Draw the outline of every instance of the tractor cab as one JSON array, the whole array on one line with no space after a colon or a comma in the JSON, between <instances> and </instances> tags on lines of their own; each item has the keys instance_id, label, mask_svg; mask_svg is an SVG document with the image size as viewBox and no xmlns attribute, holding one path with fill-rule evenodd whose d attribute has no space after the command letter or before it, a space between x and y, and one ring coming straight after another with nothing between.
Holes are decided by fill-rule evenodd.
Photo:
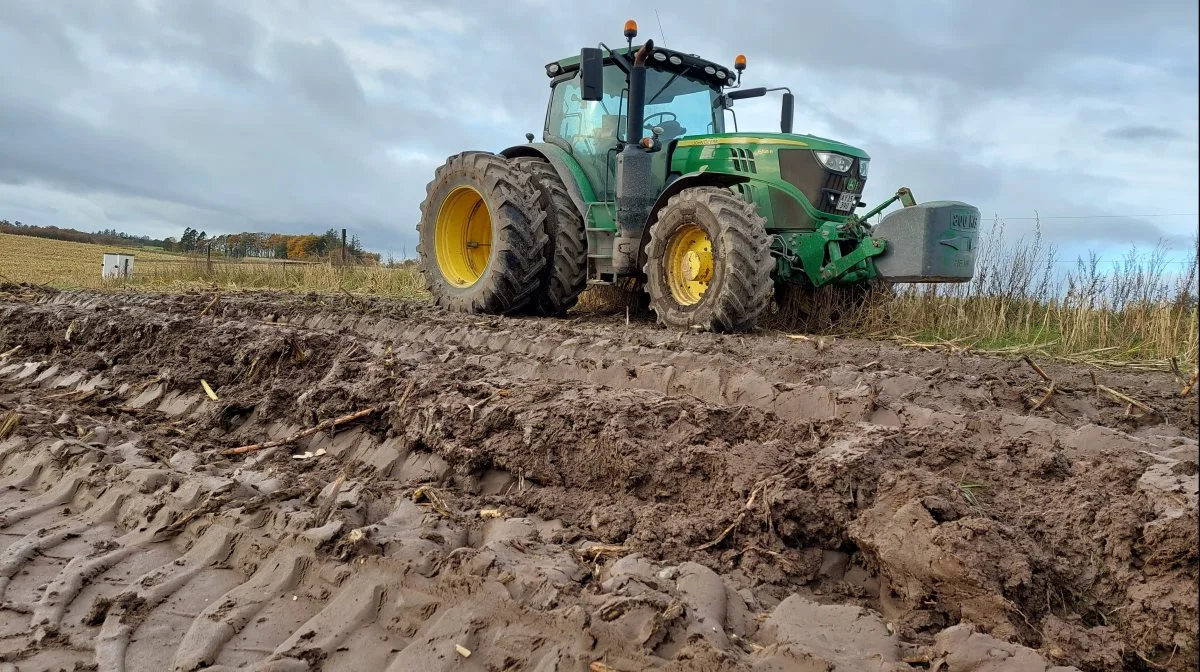
<instances>
[{"instance_id":1,"label":"tractor cab","mask_svg":"<svg viewBox=\"0 0 1200 672\"><path fill-rule=\"evenodd\" d=\"M655 157L653 174L661 180L665 179L670 151L678 140L686 136L720 134L725 132L724 108L721 103L722 87L737 83L727 67L690 55L656 46L646 63L644 113L641 133L630 139L628 126L630 106L627 64L642 45L632 45L606 53L601 63L601 83L596 100L585 100L581 57L577 55L549 63L545 69L552 82L543 135L544 140L565 150L579 162L601 201L614 199L616 158L625 145L649 138L668 150Z\"/></svg>"}]
</instances>

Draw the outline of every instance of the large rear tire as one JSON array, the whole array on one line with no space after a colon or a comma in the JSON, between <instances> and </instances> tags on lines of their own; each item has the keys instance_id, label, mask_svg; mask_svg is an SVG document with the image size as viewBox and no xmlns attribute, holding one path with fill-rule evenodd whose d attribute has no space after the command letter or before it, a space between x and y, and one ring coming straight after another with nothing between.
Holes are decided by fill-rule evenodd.
<instances>
[{"instance_id":1,"label":"large rear tire","mask_svg":"<svg viewBox=\"0 0 1200 672\"><path fill-rule=\"evenodd\" d=\"M686 188L670 199L652 226L644 269L651 306L661 323L673 328L732 332L753 329L769 304L772 289L771 272L774 266L770 251L765 219L756 212L754 206L726 189L714 187Z\"/></svg>"},{"instance_id":2,"label":"large rear tire","mask_svg":"<svg viewBox=\"0 0 1200 672\"><path fill-rule=\"evenodd\" d=\"M546 264L544 255L547 239L543 223L544 214L537 207L530 177L507 158L491 153L472 151L453 155L437 170L420 207L421 217L418 225L420 266L427 288L438 305L457 312L496 314L512 313L525 307L533 297L542 270Z\"/></svg>"},{"instance_id":3,"label":"large rear tire","mask_svg":"<svg viewBox=\"0 0 1200 672\"><path fill-rule=\"evenodd\" d=\"M539 193L537 205L545 215L545 230L548 240L545 250L546 265L542 270L538 288L526 310L532 314L546 316L562 316L576 304L579 296L586 286L587 260L587 242L585 226L582 216L571 199L561 178L546 160L536 157L522 157L514 159L515 164L530 175L532 185Z\"/></svg>"}]
</instances>

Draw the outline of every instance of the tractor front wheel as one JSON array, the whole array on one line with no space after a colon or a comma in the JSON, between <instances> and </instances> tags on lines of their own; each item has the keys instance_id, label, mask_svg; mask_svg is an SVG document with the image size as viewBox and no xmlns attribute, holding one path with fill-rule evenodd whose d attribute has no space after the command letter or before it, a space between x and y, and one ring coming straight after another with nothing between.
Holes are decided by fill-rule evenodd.
<instances>
[{"instance_id":1,"label":"tractor front wheel","mask_svg":"<svg viewBox=\"0 0 1200 672\"><path fill-rule=\"evenodd\" d=\"M420 266L428 290L439 305L458 312L494 314L510 313L526 307L538 287L541 273L546 264L547 236L536 200L538 195L528 174L506 158L492 153L472 151L451 156L436 172L420 208L421 217L418 225Z\"/></svg>"},{"instance_id":2,"label":"tractor front wheel","mask_svg":"<svg viewBox=\"0 0 1200 672\"><path fill-rule=\"evenodd\" d=\"M651 307L662 324L679 329L694 328L706 331L731 332L753 329L769 303L772 289L771 272L773 268L765 219L756 213L754 206L726 189L714 187L686 188L670 199L651 228L644 269Z\"/></svg>"}]
</instances>

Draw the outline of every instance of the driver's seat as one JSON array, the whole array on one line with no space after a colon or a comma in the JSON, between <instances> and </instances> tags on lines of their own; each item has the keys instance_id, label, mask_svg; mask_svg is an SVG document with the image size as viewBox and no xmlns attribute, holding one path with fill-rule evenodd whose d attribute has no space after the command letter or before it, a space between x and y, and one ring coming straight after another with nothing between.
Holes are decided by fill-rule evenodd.
<instances>
[{"instance_id":1,"label":"driver's seat","mask_svg":"<svg viewBox=\"0 0 1200 672\"><path fill-rule=\"evenodd\" d=\"M614 139L618 137L619 130L625 117L621 115L604 114L601 118L601 124L597 130L598 138L601 140Z\"/></svg>"},{"instance_id":2,"label":"driver's seat","mask_svg":"<svg viewBox=\"0 0 1200 672\"><path fill-rule=\"evenodd\" d=\"M663 129L663 133L661 137L663 142L668 142L672 140L686 135L687 129L680 124L677 120L672 119L655 124L659 127Z\"/></svg>"}]
</instances>

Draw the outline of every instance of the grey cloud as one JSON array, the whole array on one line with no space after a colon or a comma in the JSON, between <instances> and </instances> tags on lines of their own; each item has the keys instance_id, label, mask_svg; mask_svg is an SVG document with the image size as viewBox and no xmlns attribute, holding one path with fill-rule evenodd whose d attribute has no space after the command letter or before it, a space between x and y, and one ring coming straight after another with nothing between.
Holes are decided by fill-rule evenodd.
<instances>
[{"instance_id":1,"label":"grey cloud","mask_svg":"<svg viewBox=\"0 0 1200 672\"><path fill-rule=\"evenodd\" d=\"M310 104L336 117L359 117L367 103L363 90L355 74L347 62L341 47L327 39L318 43L310 44L289 41L275 43L273 51L274 60L283 81L302 95Z\"/></svg>"},{"instance_id":2,"label":"grey cloud","mask_svg":"<svg viewBox=\"0 0 1200 672\"><path fill-rule=\"evenodd\" d=\"M36 3L8 2L0 7L0 72L0 96L9 99L41 100L48 98L56 99L87 79L88 69L79 57L75 45L60 22Z\"/></svg>"},{"instance_id":3,"label":"grey cloud","mask_svg":"<svg viewBox=\"0 0 1200 672\"><path fill-rule=\"evenodd\" d=\"M281 4L204 0L65 0L41 3L0 0L0 114L0 182L44 184L100 202L110 218L177 231L188 225L213 230L269 229L296 232L346 225L359 232L366 245L390 250L414 249L416 211L434 164L461 149L497 149L522 142L526 130L540 135L549 88L542 65L602 40L617 47L624 18L639 19L642 35L662 42L653 12L631 0L602 4L522 2L468 8L462 36L415 20L412 27L372 25L371 11L348 0ZM1015 0L987 5L948 3L937 12L898 6L878 11L867 5L766 3L757 11L731 11L729 3L699 0L687 9L660 9L668 45L729 63L738 51L751 55L751 74L769 70L791 87L799 94L798 122L804 115L863 145L876 158L870 188L880 198L904 183L924 199L952 197L1011 210L1039 203L1096 211L1061 196L1080 187L1104 188L1108 177L1078 173L1065 177L984 164L970 158L985 149L976 138L955 136L954 121L985 97L1067 90L1086 91L1103 128L1144 126L1145 117L1132 115L1115 92L1138 82L1063 75L1085 59L1099 56L1176 78L1194 90L1195 7L1164 1L1132 5L1109 2ZM879 137L873 121L888 113L866 97L857 108L839 109L827 95L848 83L870 90L901 90L920 95L944 137L936 151L896 137ZM363 71L351 40L411 44L435 70L429 77L400 60ZM1089 228L1106 240L1144 239L1153 229L1109 224ZM63 109L98 101L86 119ZM415 157L410 162L389 157L390 148ZM13 210L39 211L32 202L12 204ZM393 3L416 12L425 4ZM1055 230L1078 235L1067 224Z\"/></svg>"},{"instance_id":4,"label":"grey cloud","mask_svg":"<svg viewBox=\"0 0 1200 672\"><path fill-rule=\"evenodd\" d=\"M96 124L55 109L55 96L29 100L11 97L17 86L0 88L0 179L9 184L42 184L80 195L109 194L131 200L119 206L113 198L105 199L114 216L140 222L168 215L179 219L172 229L192 225L213 230L255 228L297 232L341 224L355 227L370 244L383 244L398 234L411 235L426 175L414 176L407 165L380 157L388 145L446 154L459 142L483 144L482 136L451 116L428 109L414 109L389 101L369 104L339 45L329 40L310 43L288 40L273 40L265 72L256 69L251 50L264 29L245 15L202 2L189 4L161 3L170 16L152 14L136 3L111 3L114 13L105 18L99 10L62 18L103 44L124 45L109 56L145 65L157 63L190 72L193 86L148 96L133 82L105 80L104 121ZM46 35L62 33L60 25L35 12L29 16L3 15L0 24L29 35L34 46ZM0 83L20 82L19 74L0 70ZM227 49L214 46L225 38L236 45ZM160 30L153 20L163 20L172 29ZM8 63L17 55L0 46ZM119 34L107 34L108 27L119 27Z\"/></svg>"},{"instance_id":5,"label":"grey cloud","mask_svg":"<svg viewBox=\"0 0 1200 672\"><path fill-rule=\"evenodd\" d=\"M1006 229L1011 237L1030 236L1038 225L1036 207L1053 207L1041 212L1040 230L1044 239L1066 250L1119 249L1132 244L1147 246L1164 240L1173 246L1180 246L1187 242L1187 235L1162 228L1160 221L1134 217L1115 217L1092 203L1077 197L1072 190L1073 185L1084 183L1101 188L1117 186L1108 178L1081 171L1065 182L1060 175L1033 167L987 166L952 148L916 149L884 142L872 147L872 170L865 197L873 205L887 197L899 186L908 186L919 201L960 200L980 207L984 219L990 221L996 217L1006 220ZM1064 215L1080 218L1058 218Z\"/></svg>"},{"instance_id":6,"label":"grey cloud","mask_svg":"<svg viewBox=\"0 0 1200 672\"><path fill-rule=\"evenodd\" d=\"M1111 129L1105 133L1105 137L1116 140L1138 141L1157 140L1171 140L1183 138L1183 134L1174 129L1160 126L1146 125L1126 125Z\"/></svg>"},{"instance_id":7,"label":"grey cloud","mask_svg":"<svg viewBox=\"0 0 1200 672\"><path fill-rule=\"evenodd\" d=\"M180 183L195 182L197 177L186 165L171 158L139 138L125 134L97 134L85 124L60 113L16 105L0 101L0 181L15 184L34 182L54 185L72 192L107 191L167 200L193 201L199 193L189 189L173 189L161 178L167 175L177 177Z\"/></svg>"},{"instance_id":8,"label":"grey cloud","mask_svg":"<svg viewBox=\"0 0 1200 672\"><path fill-rule=\"evenodd\" d=\"M159 5L159 17L172 31L164 41L163 48L165 53L172 54L177 62L202 64L214 71L234 80L242 80L256 77L253 62L255 52L265 40L265 29L246 15L217 0L170 0Z\"/></svg>"}]
</instances>

